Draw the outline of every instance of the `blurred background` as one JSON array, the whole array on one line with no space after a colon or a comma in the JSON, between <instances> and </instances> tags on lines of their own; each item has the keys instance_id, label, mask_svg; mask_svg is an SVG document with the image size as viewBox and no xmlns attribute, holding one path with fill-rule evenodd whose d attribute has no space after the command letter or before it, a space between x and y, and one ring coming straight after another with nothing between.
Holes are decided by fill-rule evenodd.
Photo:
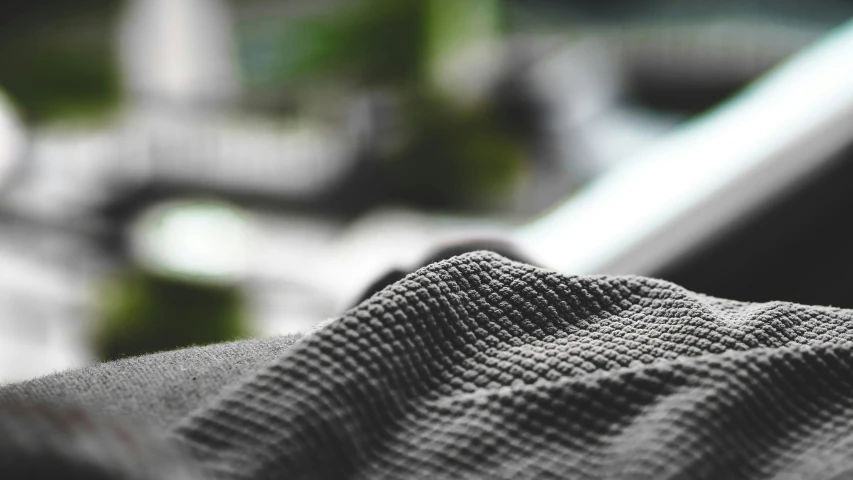
<instances>
[{"instance_id":1,"label":"blurred background","mask_svg":"<svg viewBox=\"0 0 853 480\"><path fill-rule=\"evenodd\" d=\"M8 6L0 17L0 382L17 381L90 362L191 345L303 331L353 305L375 281L390 271L410 271L441 247L467 241L498 240L518 249L535 263L567 273L633 273L667 278L702 292L744 300L783 300L853 307L853 255L846 249L853 177L846 154L853 139L853 40L845 20L853 15L851 2L653 0L605 2L584 0L47 0Z\"/></svg>"}]
</instances>

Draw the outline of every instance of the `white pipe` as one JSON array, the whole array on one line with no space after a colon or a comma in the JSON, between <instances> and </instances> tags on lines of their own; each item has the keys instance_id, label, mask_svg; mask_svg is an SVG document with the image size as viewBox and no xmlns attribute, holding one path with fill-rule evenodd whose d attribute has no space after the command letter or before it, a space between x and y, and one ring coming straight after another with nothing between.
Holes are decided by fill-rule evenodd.
<instances>
[{"instance_id":1,"label":"white pipe","mask_svg":"<svg viewBox=\"0 0 853 480\"><path fill-rule=\"evenodd\" d=\"M649 274L730 227L751 211L827 162L853 139L853 22L848 23L759 80L736 98L695 121L596 180L557 209L517 231L514 239L543 264L568 273L620 273Z\"/></svg>"}]
</instances>

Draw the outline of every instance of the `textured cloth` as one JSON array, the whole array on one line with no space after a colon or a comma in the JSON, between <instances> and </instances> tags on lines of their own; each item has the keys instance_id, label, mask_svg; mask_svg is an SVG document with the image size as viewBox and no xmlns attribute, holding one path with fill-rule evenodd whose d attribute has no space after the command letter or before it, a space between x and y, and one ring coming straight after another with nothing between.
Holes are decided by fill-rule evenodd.
<instances>
[{"instance_id":1,"label":"textured cloth","mask_svg":"<svg viewBox=\"0 0 853 480\"><path fill-rule=\"evenodd\" d=\"M0 405L5 398L19 403L60 404L72 404L133 421L167 429L232 383L260 368L279 356L298 339L299 335L225 343L202 347L196 347L123 359L50 375L27 382L10 385L0 390Z\"/></svg>"},{"instance_id":2,"label":"textured cloth","mask_svg":"<svg viewBox=\"0 0 853 480\"><path fill-rule=\"evenodd\" d=\"M7 402L0 403L0 478L5 480L22 479L102 480L126 479L165 480L193 480L204 478L195 465L159 435L144 425L120 421L100 415L92 409L71 405L46 404L39 402Z\"/></svg>"},{"instance_id":3,"label":"textured cloth","mask_svg":"<svg viewBox=\"0 0 853 480\"><path fill-rule=\"evenodd\" d=\"M306 336L269 361L197 401L196 408L163 425L168 440L204 478L266 479L421 478L833 478L853 476L853 311L782 303L750 304L704 297L663 281L629 276L565 276L480 252L433 264L386 288L321 329ZM0 391L0 398L25 398L39 382L31 382ZM198 354L191 361L205 362Z\"/></svg>"}]
</instances>

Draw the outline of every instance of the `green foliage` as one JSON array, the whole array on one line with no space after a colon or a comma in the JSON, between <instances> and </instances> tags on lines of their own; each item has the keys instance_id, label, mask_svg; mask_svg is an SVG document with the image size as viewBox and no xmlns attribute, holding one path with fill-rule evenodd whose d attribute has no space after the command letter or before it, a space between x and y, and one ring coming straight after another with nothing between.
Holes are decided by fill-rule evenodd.
<instances>
[{"instance_id":1,"label":"green foliage","mask_svg":"<svg viewBox=\"0 0 853 480\"><path fill-rule=\"evenodd\" d=\"M402 147L383 163L390 182L396 189L396 197L423 206L441 208L466 207L489 207L512 189L523 173L525 156L520 139L503 129L497 118L486 108L467 108L455 107L435 98L423 97L407 110L411 126L410 135L403 143Z\"/></svg>"},{"instance_id":2,"label":"green foliage","mask_svg":"<svg viewBox=\"0 0 853 480\"><path fill-rule=\"evenodd\" d=\"M353 2L335 13L302 18L254 22L246 28L244 56L248 58L249 70L263 82L295 83L333 78L355 85L398 84L416 81L420 73L425 31L424 19L425 0L362 0ZM252 48L264 49L259 43L272 44L270 51L255 58Z\"/></svg>"},{"instance_id":3,"label":"green foliage","mask_svg":"<svg viewBox=\"0 0 853 480\"><path fill-rule=\"evenodd\" d=\"M100 329L96 332L96 349L102 359L107 360L194 345L215 343L247 337L249 333L246 323L243 300L236 286L215 284L137 270L116 279L103 294Z\"/></svg>"},{"instance_id":4,"label":"green foliage","mask_svg":"<svg viewBox=\"0 0 853 480\"><path fill-rule=\"evenodd\" d=\"M390 92L400 101L391 121L400 126L401 138L397 149L380 159L386 179L396 199L424 207L449 208L485 207L493 204L513 188L524 169L523 140L495 118L493 106L488 103L471 106L457 105L434 81L447 59L468 43L488 39L498 34L500 16L497 0L362 0L353 3L351 7L331 16L303 20L299 27L285 26L291 37L276 50L284 53L278 60L280 78L333 79L353 87Z\"/></svg>"},{"instance_id":5,"label":"green foliage","mask_svg":"<svg viewBox=\"0 0 853 480\"><path fill-rule=\"evenodd\" d=\"M117 103L119 97L118 76L108 55L96 53L82 46L62 45L50 42L41 42L0 58L0 84L10 95L22 113L25 120L32 123L61 118L87 116L101 113Z\"/></svg>"},{"instance_id":6,"label":"green foliage","mask_svg":"<svg viewBox=\"0 0 853 480\"><path fill-rule=\"evenodd\" d=\"M456 95L453 75L447 76L447 67L458 67L468 48L499 40L503 21L499 0L354 0L342 8L313 16L256 22L244 28L243 57L250 77L260 80L255 86L264 87L263 83L287 85L289 92L337 86L345 91L380 92L393 98L394 106L380 122L394 125L393 139L379 139L378 143L394 144L395 148L375 151L387 185L395 200L431 208L473 208L497 206L517 184L525 168L525 136L512 122L500 116L499 99L487 94L473 102L459 101L467 92ZM302 99L313 97L296 94Z\"/></svg>"},{"instance_id":7,"label":"green foliage","mask_svg":"<svg viewBox=\"0 0 853 480\"><path fill-rule=\"evenodd\" d=\"M119 101L120 85L113 33L116 11L120 2L113 0L86 0L79 2L60 2L52 0L44 3L17 6L0 19L0 88L7 92L27 122L34 123L72 116L85 116L105 112Z\"/></svg>"}]
</instances>

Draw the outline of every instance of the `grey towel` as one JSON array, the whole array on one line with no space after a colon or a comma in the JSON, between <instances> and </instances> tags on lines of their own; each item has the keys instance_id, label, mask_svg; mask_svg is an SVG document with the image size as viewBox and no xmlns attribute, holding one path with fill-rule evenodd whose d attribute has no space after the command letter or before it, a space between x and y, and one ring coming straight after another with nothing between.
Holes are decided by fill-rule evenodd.
<instances>
[{"instance_id":1,"label":"grey towel","mask_svg":"<svg viewBox=\"0 0 853 480\"><path fill-rule=\"evenodd\" d=\"M56 396L64 403L79 401L89 406L122 403L109 412L151 419L174 452L181 452L187 465L204 478L655 478L830 478L853 475L853 311L782 303L750 304L704 297L663 281L637 277L567 276L507 260L493 254L475 253L430 265L388 287L318 331L257 354L258 341L230 344L241 359L261 358L233 377L226 375L200 389L188 380L178 387L161 379L185 367L197 369L222 361L179 352L160 355L163 368L132 378L126 376L94 395L73 387L98 373L122 370L119 362L0 389L0 403ZM174 388L182 389L181 398L191 398L172 411L156 399L175 394ZM154 413L125 397L143 389ZM218 346L196 350L215 352Z\"/></svg>"}]
</instances>

